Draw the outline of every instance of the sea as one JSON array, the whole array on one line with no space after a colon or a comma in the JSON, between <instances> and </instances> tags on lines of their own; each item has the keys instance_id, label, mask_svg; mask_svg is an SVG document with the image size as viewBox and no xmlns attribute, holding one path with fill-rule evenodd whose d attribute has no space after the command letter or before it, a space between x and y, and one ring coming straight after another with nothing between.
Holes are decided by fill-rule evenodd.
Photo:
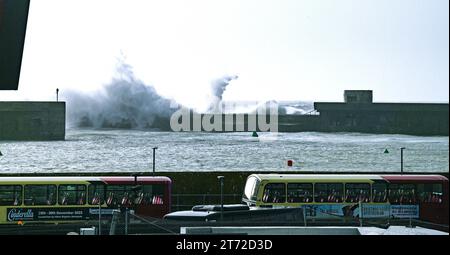
<instances>
[{"instance_id":1,"label":"sea","mask_svg":"<svg viewBox=\"0 0 450 255\"><path fill-rule=\"evenodd\" d=\"M253 171L257 172L292 171L344 172L349 171L366 173L377 172L400 172L401 158L400 148L403 147L404 172L449 172L449 136L431 137L388 134L339 133L302 132L296 133L259 133L259 137L253 137L251 132L210 133L206 132L164 132L144 130L90 129L71 128L66 130L66 139L62 141L0 141L0 174L19 173L42 173L139 172L151 172L153 164L153 148L158 147L155 151L155 171ZM287 164L288 159L294 163L290 168Z\"/></svg>"}]
</instances>

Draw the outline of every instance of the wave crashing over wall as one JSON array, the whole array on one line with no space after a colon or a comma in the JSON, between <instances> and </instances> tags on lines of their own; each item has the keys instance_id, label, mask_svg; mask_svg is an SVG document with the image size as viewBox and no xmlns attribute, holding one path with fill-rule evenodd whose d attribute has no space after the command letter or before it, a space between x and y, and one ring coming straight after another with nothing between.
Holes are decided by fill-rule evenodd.
<instances>
[{"instance_id":1,"label":"wave crashing over wall","mask_svg":"<svg viewBox=\"0 0 450 255\"><path fill-rule=\"evenodd\" d=\"M113 78L111 82L96 92L85 93L77 91L67 91L64 96L67 103L67 122L69 127L109 128L132 129L150 129L166 131L170 131L170 119L173 113L180 109L182 106L172 100L165 98L158 94L154 87L145 83L137 78L134 74L131 66L119 59L119 63L117 69L117 77ZM222 107L223 101L223 95L227 87L231 81L238 79L238 75L226 75L211 82L211 96L207 113L214 113L220 112L227 113L256 113L258 108L263 107L267 108L271 101L266 102L262 104L250 105L244 104L243 111L236 111L240 108L238 103L234 103L228 104L232 107ZM278 114L304 114L308 108L312 108L312 104L280 104L276 103L278 110Z\"/></svg>"},{"instance_id":2,"label":"wave crashing over wall","mask_svg":"<svg viewBox=\"0 0 450 255\"><path fill-rule=\"evenodd\" d=\"M93 93L85 93L74 91L69 91L66 93L68 124L72 127L116 128L133 129L151 129L170 130L169 120L172 113L178 109L177 104L173 101L165 98L158 94L153 86L147 85L140 80L136 78L130 65L120 62L118 68L118 76L100 90Z\"/></svg>"}]
</instances>

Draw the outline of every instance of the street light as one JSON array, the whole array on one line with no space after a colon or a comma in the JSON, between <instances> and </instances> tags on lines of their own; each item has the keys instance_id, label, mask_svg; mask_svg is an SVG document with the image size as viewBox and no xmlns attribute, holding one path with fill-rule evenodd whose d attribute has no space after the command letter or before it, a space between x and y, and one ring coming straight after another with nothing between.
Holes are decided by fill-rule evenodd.
<instances>
[{"instance_id":1,"label":"street light","mask_svg":"<svg viewBox=\"0 0 450 255\"><path fill-rule=\"evenodd\" d=\"M58 102L59 101L58 97L59 91L58 87L56 90L56 101Z\"/></svg>"},{"instance_id":2,"label":"street light","mask_svg":"<svg viewBox=\"0 0 450 255\"><path fill-rule=\"evenodd\" d=\"M221 221L223 221L223 212L224 212L223 208L224 204L223 199L223 192L224 180L224 176L218 176L217 178L219 179L220 185L220 189L221 205L221 217L220 215Z\"/></svg>"},{"instance_id":3,"label":"street light","mask_svg":"<svg viewBox=\"0 0 450 255\"><path fill-rule=\"evenodd\" d=\"M403 174L403 151L405 148L406 147L402 147L400 148L401 152L401 174Z\"/></svg>"},{"instance_id":4,"label":"street light","mask_svg":"<svg viewBox=\"0 0 450 255\"><path fill-rule=\"evenodd\" d=\"M155 175L155 152L157 148L158 150L158 147L154 147L152 148L153 152L153 175Z\"/></svg>"}]
</instances>

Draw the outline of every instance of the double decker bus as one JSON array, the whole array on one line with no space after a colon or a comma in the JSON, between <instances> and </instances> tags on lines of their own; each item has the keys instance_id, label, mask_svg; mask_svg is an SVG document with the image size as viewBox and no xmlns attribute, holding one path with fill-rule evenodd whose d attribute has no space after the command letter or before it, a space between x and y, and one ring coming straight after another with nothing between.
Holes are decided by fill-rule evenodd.
<instances>
[{"instance_id":1,"label":"double decker bus","mask_svg":"<svg viewBox=\"0 0 450 255\"><path fill-rule=\"evenodd\" d=\"M114 209L123 208L135 209L135 214L145 217L152 217L161 218L171 210L171 181L169 177L125 176L115 176L113 177L0 177L0 224L24 222L64 222L85 221L97 219L101 216L111 215Z\"/></svg>"},{"instance_id":2,"label":"double decker bus","mask_svg":"<svg viewBox=\"0 0 450 255\"><path fill-rule=\"evenodd\" d=\"M303 207L306 216L310 219L331 219L353 217L369 218L414 219L448 226L449 218L449 189L447 177L436 175L352 175L344 174L340 175L312 174L301 175L297 174L252 174L247 178L242 201L250 206L263 207Z\"/></svg>"}]
</instances>

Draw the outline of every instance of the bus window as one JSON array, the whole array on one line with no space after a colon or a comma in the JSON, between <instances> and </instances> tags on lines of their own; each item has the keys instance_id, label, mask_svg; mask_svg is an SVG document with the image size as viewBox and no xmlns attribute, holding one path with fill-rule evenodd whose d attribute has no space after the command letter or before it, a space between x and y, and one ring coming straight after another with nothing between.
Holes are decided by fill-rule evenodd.
<instances>
[{"instance_id":1,"label":"bus window","mask_svg":"<svg viewBox=\"0 0 450 255\"><path fill-rule=\"evenodd\" d=\"M389 187L389 202L392 204L415 204L416 202L415 188L413 184L390 184Z\"/></svg>"},{"instance_id":2,"label":"bus window","mask_svg":"<svg viewBox=\"0 0 450 255\"><path fill-rule=\"evenodd\" d=\"M27 205L55 205L56 203L56 191L57 193L56 185L25 185L24 192L24 204Z\"/></svg>"},{"instance_id":3,"label":"bus window","mask_svg":"<svg viewBox=\"0 0 450 255\"><path fill-rule=\"evenodd\" d=\"M0 205L12 205L16 206L22 204L22 186L20 185L0 185Z\"/></svg>"},{"instance_id":4,"label":"bus window","mask_svg":"<svg viewBox=\"0 0 450 255\"><path fill-rule=\"evenodd\" d=\"M86 186L84 185L67 184L63 184L58 186L58 203L61 205L84 205L86 202Z\"/></svg>"},{"instance_id":5,"label":"bus window","mask_svg":"<svg viewBox=\"0 0 450 255\"><path fill-rule=\"evenodd\" d=\"M387 184L383 183L373 183L372 186L372 201L376 203L383 203L387 202Z\"/></svg>"},{"instance_id":6,"label":"bus window","mask_svg":"<svg viewBox=\"0 0 450 255\"><path fill-rule=\"evenodd\" d=\"M263 197L262 201L266 203L284 203L286 200L286 195L285 184L281 183L270 183L266 185L265 184L264 190Z\"/></svg>"},{"instance_id":7,"label":"bus window","mask_svg":"<svg viewBox=\"0 0 450 255\"><path fill-rule=\"evenodd\" d=\"M418 184L417 187L418 197L420 202L423 203L442 203L442 197L443 193L442 188L442 184Z\"/></svg>"},{"instance_id":8,"label":"bus window","mask_svg":"<svg viewBox=\"0 0 450 255\"><path fill-rule=\"evenodd\" d=\"M135 201L135 204L143 205L156 204L160 205L164 204L164 186L162 185L143 185L142 187L137 194Z\"/></svg>"},{"instance_id":9,"label":"bus window","mask_svg":"<svg viewBox=\"0 0 450 255\"><path fill-rule=\"evenodd\" d=\"M315 202L339 203L343 201L343 184L337 183L316 183L315 186Z\"/></svg>"},{"instance_id":10,"label":"bus window","mask_svg":"<svg viewBox=\"0 0 450 255\"><path fill-rule=\"evenodd\" d=\"M345 202L349 203L366 202L364 203L370 202L370 184L366 183L349 183L345 185L346 190L345 197Z\"/></svg>"},{"instance_id":11,"label":"bus window","mask_svg":"<svg viewBox=\"0 0 450 255\"><path fill-rule=\"evenodd\" d=\"M145 205L156 204L160 205L164 204L164 191L165 193L164 185L142 185L134 189L135 186L131 185L107 185L106 188L106 202L108 206L129 206L133 204Z\"/></svg>"},{"instance_id":12,"label":"bus window","mask_svg":"<svg viewBox=\"0 0 450 255\"><path fill-rule=\"evenodd\" d=\"M288 201L288 202L293 203L307 203L312 202L313 198L313 185L309 183L289 183L287 187Z\"/></svg>"},{"instance_id":13,"label":"bus window","mask_svg":"<svg viewBox=\"0 0 450 255\"><path fill-rule=\"evenodd\" d=\"M130 185L107 185L106 188L106 202L108 206L127 206L131 204L131 203L134 199L134 193L132 190L132 186Z\"/></svg>"},{"instance_id":14,"label":"bus window","mask_svg":"<svg viewBox=\"0 0 450 255\"><path fill-rule=\"evenodd\" d=\"M102 204L105 200L105 188L104 184L90 184L88 187L88 200L89 204L93 205L97 205L100 203Z\"/></svg>"}]
</instances>

